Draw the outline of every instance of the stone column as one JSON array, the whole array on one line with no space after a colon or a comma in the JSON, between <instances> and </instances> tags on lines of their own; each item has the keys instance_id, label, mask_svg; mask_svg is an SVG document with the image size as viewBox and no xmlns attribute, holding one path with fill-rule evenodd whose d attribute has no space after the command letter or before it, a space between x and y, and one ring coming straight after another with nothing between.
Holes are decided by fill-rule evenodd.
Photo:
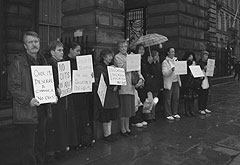
<instances>
[{"instance_id":1,"label":"stone column","mask_svg":"<svg viewBox=\"0 0 240 165\"><path fill-rule=\"evenodd\" d=\"M118 40L124 37L123 27L124 29L124 1L122 0L64 0L62 3L62 9L63 13L62 24L63 31L62 38L69 37L73 37L74 31L78 29L83 29L83 36L88 36L89 46L94 47L96 52L95 54L97 59L101 49L106 48L110 48L115 47Z\"/></svg>"}]
</instances>

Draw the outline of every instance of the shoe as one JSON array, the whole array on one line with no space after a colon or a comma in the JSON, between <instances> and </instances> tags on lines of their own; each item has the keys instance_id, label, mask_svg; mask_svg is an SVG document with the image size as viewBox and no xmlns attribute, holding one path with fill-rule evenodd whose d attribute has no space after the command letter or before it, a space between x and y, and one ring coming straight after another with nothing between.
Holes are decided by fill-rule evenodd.
<instances>
[{"instance_id":1,"label":"shoe","mask_svg":"<svg viewBox=\"0 0 240 165\"><path fill-rule=\"evenodd\" d=\"M147 126L149 124L145 121L143 121L142 124L143 126Z\"/></svg>"},{"instance_id":2,"label":"shoe","mask_svg":"<svg viewBox=\"0 0 240 165\"><path fill-rule=\"evenodd\" d=\"M128 132L122 133L124 132L120 131L120 134L125 137L126 137L130 136L126 133Z\"/></svg>"},{"instance_id":3,"label":"shoe","mask_svg":"<svg viewBox=\"0 0 240 165\"><path fill-rule=\"evenodd\" d=\"M135 126L139 128L143 127L143 124L141 123L137 123L132 125Z\"/></svg>"},{"instance_id":4,"label":"shoe","mask_svg":"<svg viewBox=\"0 0 240 165\"><path fill-rule=\"evenodd\" d=\"M206 115L206 112L203 110L199 110L199 113L203 115Z\"/></svg>"},{"instance_id":5,"label":"shoe","mask_svg":"<svg viewBox=\"0 0 240 165\"><path fill-rule=\"evenodd\" d=\"M130 131L128 131L126 132L128 136L132 136L134 134Z\"/></svg>"},{"instance_id":6,"label":"shoe","mask_svg":"<svg viewBox=\"0 0 240 165\"><path fill-rule=\"evenodd\" d=\"M175 117L170 116L166 117L168 120L174 120L174 118Z\"/></svg>"},{"instance_id":7,"label":"shoe","mask_svg":"<svg viewBox=\"0 0 240 165\"><path fill-rule=\"evenodd\" d=\"M110 142L113 142L117 140L111 135L108 136L104 137L103 136L103 140Z\"/></svg>"},{"instance_id":8,"label":"shoe","mask_svg":"<svg viewBox=\"0 0 240 165\"><path fill-rule=\"evenodd\" d=\"M207 109L205 109L206 114L207 113L211 113L211 111Z\"/></svg>"},{"instance_id":9,"label":"shoe","mask_svg":"<svg viewBox=\"0 0 240 165\"><path fill-rule=\"evenodd\" d=\"M181 118L180 115L176 114L177 115L173 115L174 118L179 119Z\"/></svg>"}]
</instances>

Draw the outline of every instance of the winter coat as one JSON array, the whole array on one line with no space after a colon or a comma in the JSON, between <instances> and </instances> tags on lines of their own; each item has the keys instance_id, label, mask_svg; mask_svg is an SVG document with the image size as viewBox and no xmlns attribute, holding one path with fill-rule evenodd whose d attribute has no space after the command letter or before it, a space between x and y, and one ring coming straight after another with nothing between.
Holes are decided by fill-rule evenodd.
<instances>
[{"instance_id":1,"label":"winter coat","mask_svg":"<svg viewBox=\"0 0 240 165\"><path fill-rule=\"evenodd\" d=\"M169 60L168 59L170 58L166 57L167 58L163 61L162 65L162 69L164 84L164 88L169 90L171 89L174 76L174 72L172 70L172 66ZM178 79L179 86L181 86L181 82L180 77L181 76L177 75L177 79ZM175 57L174 56L174 61L178 60Z\"/></svg>"},{"instance_id":2,"label":"winter coat","mask_svg":"<svg viewBox=\"0 0 240 165\"><path fill-rule=\"evenodd\" d=\"M34 96L32 79L31 74L30 61L29 59L33 58L27 56L31 56L26 53L22 53L24 54L19 54L14 57L9 69L8 80L8 89L11 94L13 98L13 123L16 124L37 124L38 122L38 118L37 107L30 107L29 103ZM45 65L47 64L45 59L42 55L38 54L37 57L37 61L36 65Z\"/></svg>"}]
</instances>

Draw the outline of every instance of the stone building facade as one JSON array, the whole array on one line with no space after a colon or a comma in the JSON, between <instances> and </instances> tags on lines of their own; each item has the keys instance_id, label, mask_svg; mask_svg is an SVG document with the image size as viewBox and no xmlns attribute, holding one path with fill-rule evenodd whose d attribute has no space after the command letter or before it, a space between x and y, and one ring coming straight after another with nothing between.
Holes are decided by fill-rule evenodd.
<instances>
[{"instance_id":1,"label":"stone building facade","mask_svg":"<svg viewBox=\"0 0 240 165\"><path fill-rule=\"evenodd\" d=\"M163 44L164 47L173 46L176 48L178 58L181 58L186 50L193 50L198 57L201 50L207 50L211 52L211 57L216 59L216 76L221 77L229 75L231 56L235 56L239 59L239 40L240 18L238 13L236 20L234 17L238 7L237 0L141 0L39 0L0 0L0 53L1 58L0 63L0 117L8 120L0 121L0 125L4 125L6 121L10 121L11 111L11 103L8 102L9 98L7 90L7 68L14 54L18 53L24 50L22 44L22 34L27 30L33 30L40 33L42 50L46 48L50 41L58 38L67 39L74 38L74 32L78 30L82 30L83 36L88 36L88 46L94 48L96 60L100 50L107 47L111 47L116 48L116 44L119 39L132 37L131 35L138 37L147 33L158 33L168 37L169 41ZM230 28L233 24L235 19L234 28Z\"/></svg>"}]
</instances>

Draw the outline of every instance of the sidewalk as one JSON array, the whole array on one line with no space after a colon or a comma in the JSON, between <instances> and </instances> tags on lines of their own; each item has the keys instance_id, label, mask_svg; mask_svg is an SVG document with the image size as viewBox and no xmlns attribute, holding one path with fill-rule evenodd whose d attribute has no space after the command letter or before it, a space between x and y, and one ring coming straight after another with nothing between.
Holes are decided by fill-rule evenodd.
<instances>
[{"instance_id":1,"label":"sidewalk","mask_svg":"<svg viewBox=\"0 0 240 165\"><path fill-rule=\"evenodd\" d=\"M240 95L240 84L235 82L226 84L214 86L211 92L211 104L208 108L212 110L212 115L203 116L199 115L195 118L189 118L182 115L182 119L178 121L170 122L162 118L157 118L157 121L152 123L146 128L136 128L132 130L136 135L128 138L117 135L119 140L113 143L106 142L102 140L97 140L93 147L86 148L79 151L71 151L67 153L65 157L61 158L56 164L63 165L111 165L115 164L158 165L216 165L222 164L239 165L240 163ZM13 153L7 157L12 158L15 154L14 149ZM0 146L4 145L0 141ZM11 139L9 139L10 144Z\"/></svg>"}]
</instances>

